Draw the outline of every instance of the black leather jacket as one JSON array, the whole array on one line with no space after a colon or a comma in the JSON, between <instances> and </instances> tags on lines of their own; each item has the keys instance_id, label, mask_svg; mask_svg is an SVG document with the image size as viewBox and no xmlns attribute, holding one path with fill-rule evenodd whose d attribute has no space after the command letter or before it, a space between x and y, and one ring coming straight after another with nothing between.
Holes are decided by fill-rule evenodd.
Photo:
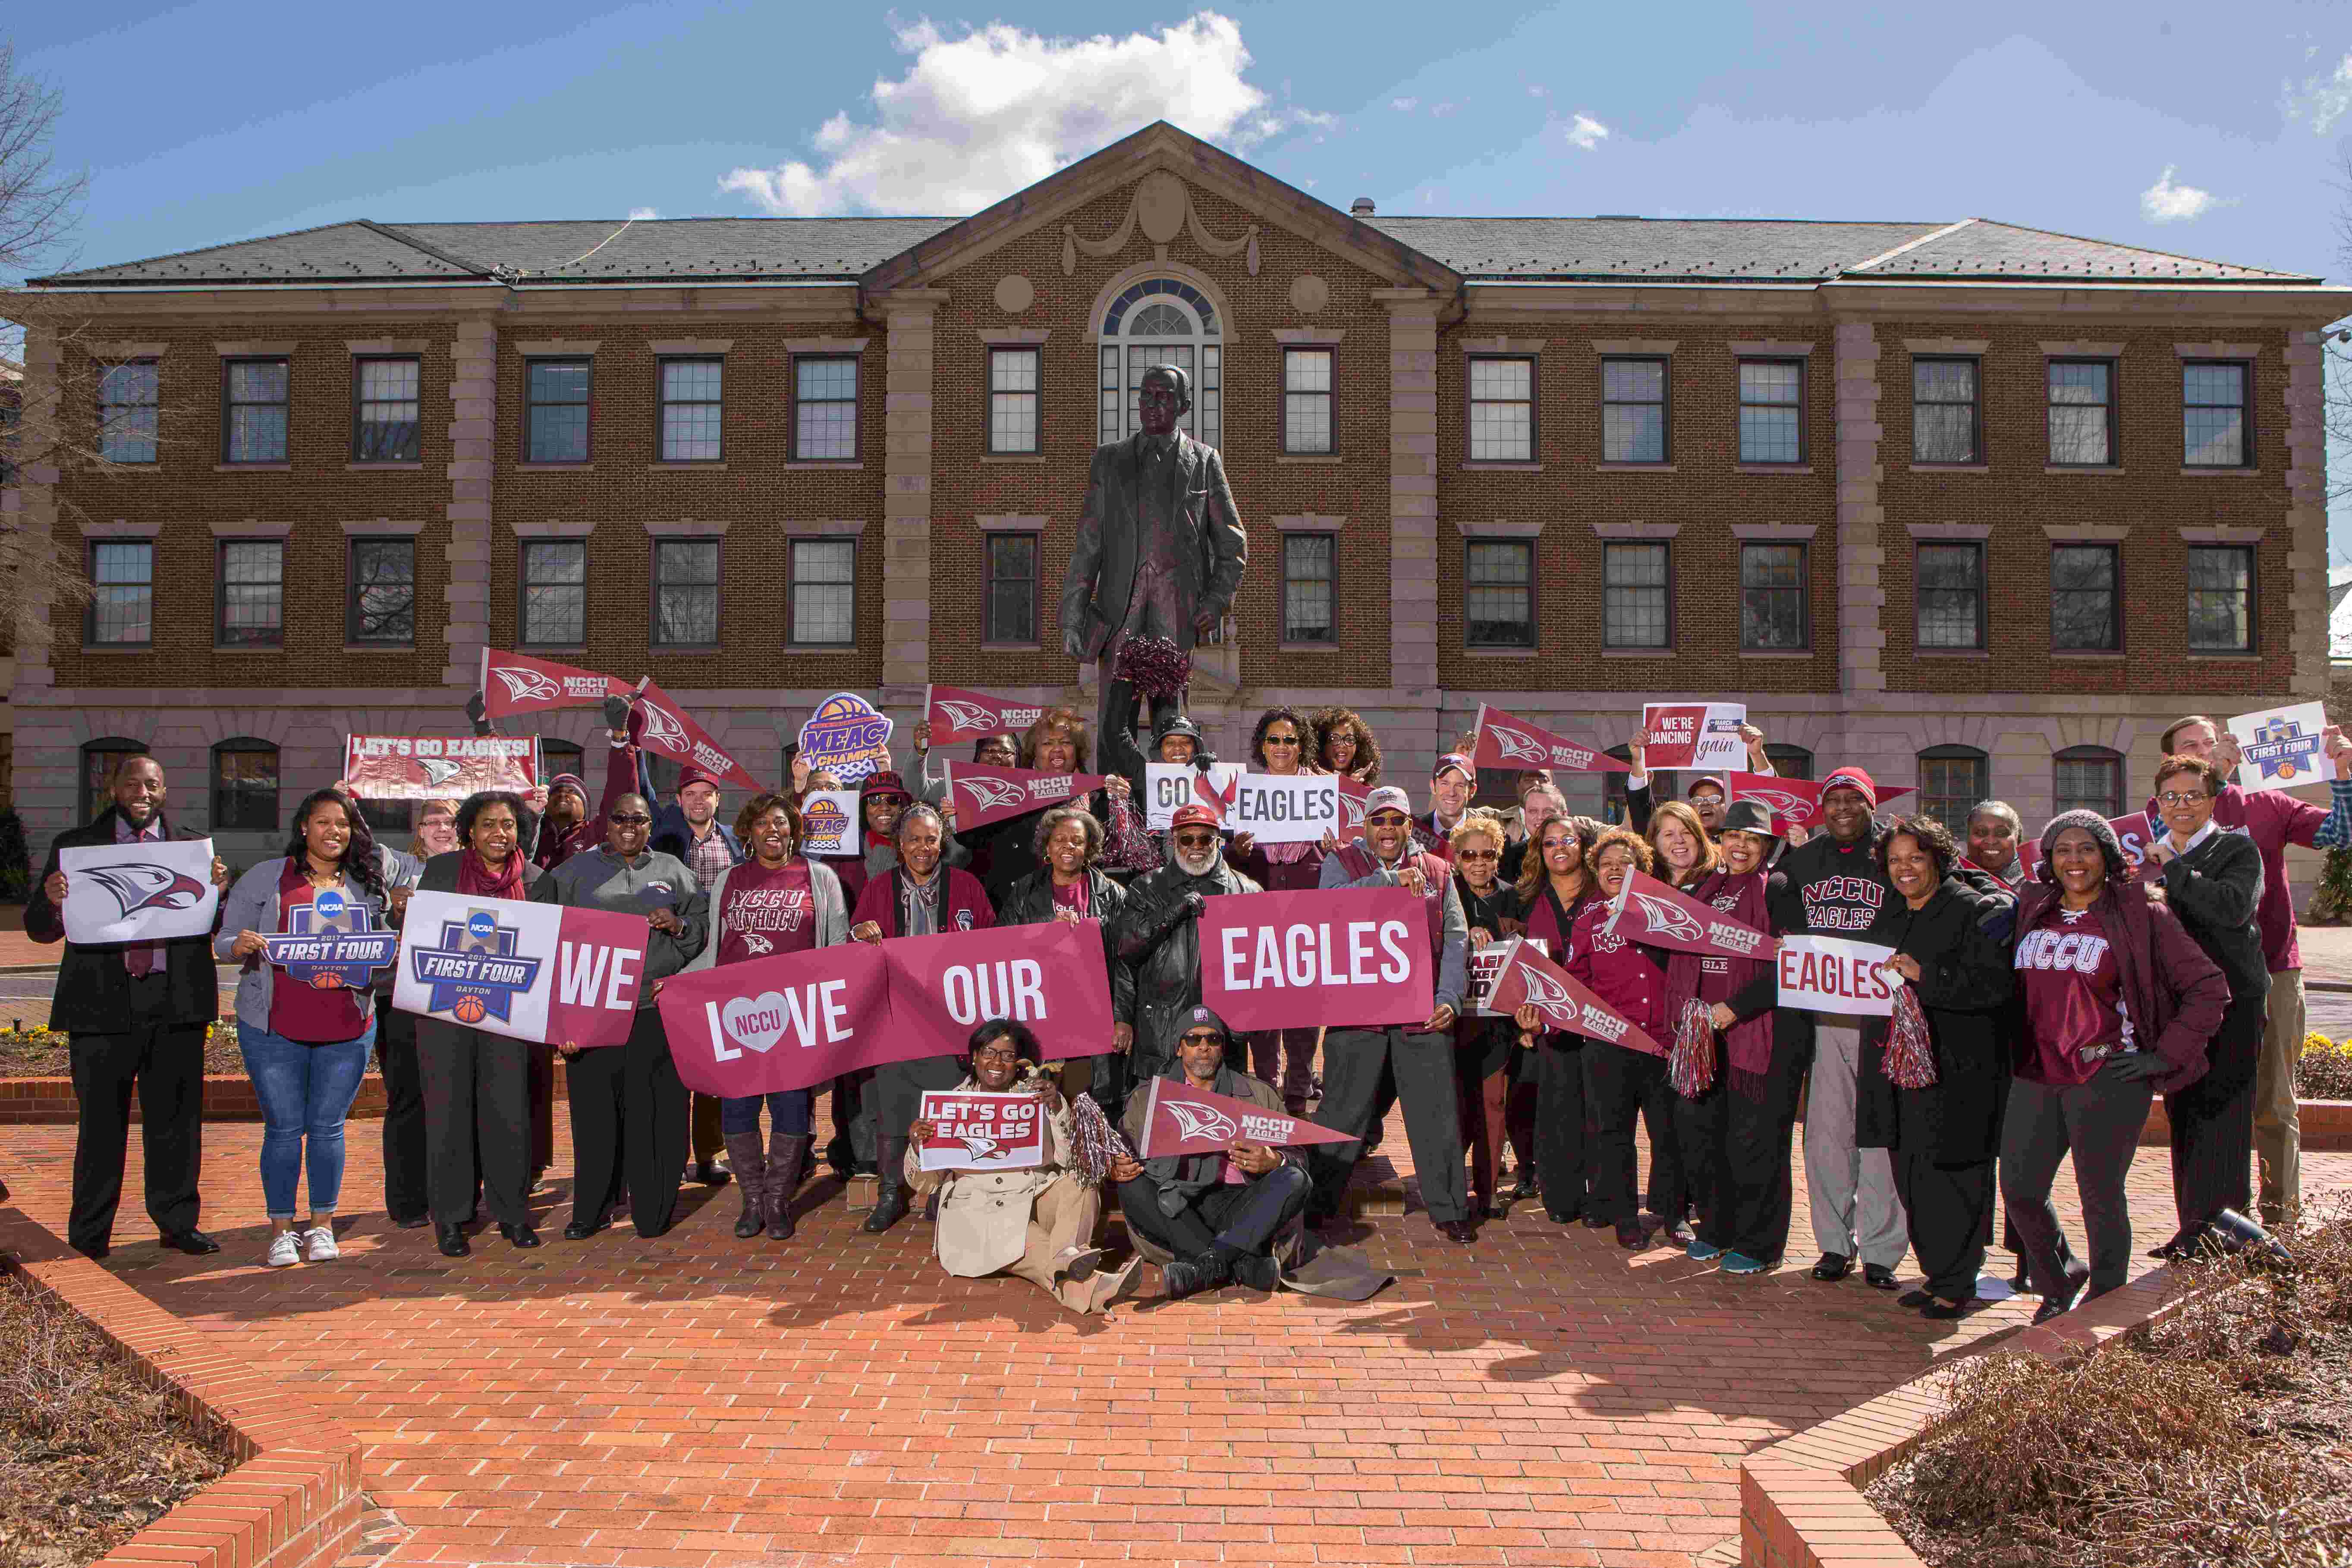
<instances>
[{"instance_id":1,"label":"black leather jacket","mask_svg":"<svg viewBox=\"0 0 2352 1568\"><path fill-rule=\"evenodd\" d=\"M1131 968L1136 1040L1131 1070L1138 1083L1156 1074L1173 1058L1174 1047L1190 1010L1201 1001L1198 924L1185 900L1188 893L1216 896L1261 892L1259 885L1218 860L1205 875L1194 876L1170 863L1138 878L1129 889L1127 902L1108 932L1118 957Z\"/></svg>"},{"instance_id":2,"label":"black leather jacket","mask_svg":"<svg viewBox=\"0 0 2352 1568\"><path fill-rule=\"evenodd\" d=\"M1116 945L1114 926L1129 899L1129 892L1100 871L1090 867L1087 872L1090 911L1101 932L1115 1020L1134 1025L1135 983L1132 968L1119 957ZM1050 868L1041 868L1013 884L996 908L999 926L1050 922L1055 916Z\"/></svg>"}]
</instances>

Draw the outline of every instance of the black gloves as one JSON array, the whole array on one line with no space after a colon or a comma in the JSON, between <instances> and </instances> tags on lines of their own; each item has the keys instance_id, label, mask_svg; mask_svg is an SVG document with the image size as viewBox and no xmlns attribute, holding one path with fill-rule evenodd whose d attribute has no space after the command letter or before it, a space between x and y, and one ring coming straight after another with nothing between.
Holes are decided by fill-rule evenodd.
<instances>
[{"instance_id":1,"label":"black gloves","mask_svg":"<svg viewBox=\"0 0 2352 1568\"><path fill-rule=\"evenodd\" d=\"M482 692L478 690L469 696L466 705L466 711L471 722L476 736L487 736L493 733L493 727L488 717L486 701Z\"/></svg>"},{"instance_id":2,"label":"black gloves","mask_svg":"<svg viewBox=\"0 0 2352 1568\"><path fill-rule=\"evenodd\" d=\"M603 714L608 730L622 731L626 730L632 704L627 697L608 695L603 701Z\"/></svg>"},{"instance_id":3,"label":"black gloves","mask_svg":"<svg viewBox=\"0 0 2352 1568\"><path fill-rule=\"evenodd\" d=\"M2154 1079L2166 1075L2171 1070L2171 1065L2154 1051L2143 1051L2114 1054L2105 1065L2105 1071L2118 1081L2136 1082Z\"/></svg>"}]
</instances>

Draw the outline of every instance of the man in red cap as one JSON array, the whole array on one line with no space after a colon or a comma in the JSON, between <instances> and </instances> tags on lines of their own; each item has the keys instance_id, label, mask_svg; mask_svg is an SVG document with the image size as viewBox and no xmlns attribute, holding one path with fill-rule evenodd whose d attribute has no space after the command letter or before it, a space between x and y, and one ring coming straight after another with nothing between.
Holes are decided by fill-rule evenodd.
<instances>
[{"instance_id":1,"label":"man in red cap","mask_svg":"<svg viewBox=\"0 0 2352 1568\"><path fill-rule=\"evenodd\" d=\"M1110 922L1118 959L1133 967L1137 1002L1134 1039L1125 1082L1138 1085L1163 1073L1176 1058L1178 1041L1202 997L1198 921L1207 897L1263 891L1258 883L1225 864L1218 812L1196 800L1178 807L1171 822L1168 862L1138 878L1130 886L1128 900ZM1246 1070L1244 1056L1233 1063L1236 1071Z\"/></svg>"}]
</instances>

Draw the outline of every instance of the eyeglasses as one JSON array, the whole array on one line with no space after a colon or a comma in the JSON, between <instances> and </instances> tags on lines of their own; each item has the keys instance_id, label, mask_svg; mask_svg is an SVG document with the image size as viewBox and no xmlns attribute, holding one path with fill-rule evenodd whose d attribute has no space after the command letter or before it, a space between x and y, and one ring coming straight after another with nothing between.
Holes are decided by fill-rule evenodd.
<instances>
[{"instance_id":1,"label":"eyeglasses","mask_svg":"<svg viewBox=\"0 0 2352 1568\"><path fill-rule=\"evenodd\" d=\"M1218 835L1213 833L1192 833L1180 834L1175 837L1175 842L1181 847L1198 849L1212 847L1218 842Z\"/></svg>"},{"instance_id":2,"label":"eyeglasses","mask_svg":"<svg viewBox=\"0 0 2352 1568\"><path fill-rule=\"evenodd\" d=\"M1017 1061L1019 1058L1018 1049L1014 1047L999 1047L991 1046L979 1048L972 1053L974 1058L1005 1061Z\"/></svg>"},{"instance_id":3,"label":"eyeglasses","mask_svg":"<svg viewBox=\"0 0 2352 1568\"><path fill-rule=\"evenodd\" d=\"M1457 851L1456 858L1463 861L1484 860L1496 860L1500 858L1499 851L1492 850L1465 850Z\"/></svg>"},{"instance_id":4,"label":"eyeglasses","mask_svg":"<svg viewBox=\"0 0 2352 1568\"><path fill-rule=\"evenodd\" d=\"M1295 735L1286 736L1269 734L1264 738L1264 745L1270 746L1296 747L1301 744L1300 739Z\"/></svg>"},{"instance_id":5,"label":"eyeglasses","mask_svg":"<svg viewBox=\"0 0 2352 1568\"><path fill-rule=\"evenodd\" d=\"M624 825L640 825L648 824L651 819L647 814L627 814L615 813L608 815L608 821Z\"/></svg>"},{"instance_id":6,"label":"eyeglasses","mask_svg":"<svg viewBox=\"0 0 2352 1568\"><path fill-rule=\"evenodd\" d=\"M2168 791L2158 794L2158 800L2160 805L2167 807L2184 807L2214 798L2203 792L2189 793Z\"/></svg>"}]
</instances>

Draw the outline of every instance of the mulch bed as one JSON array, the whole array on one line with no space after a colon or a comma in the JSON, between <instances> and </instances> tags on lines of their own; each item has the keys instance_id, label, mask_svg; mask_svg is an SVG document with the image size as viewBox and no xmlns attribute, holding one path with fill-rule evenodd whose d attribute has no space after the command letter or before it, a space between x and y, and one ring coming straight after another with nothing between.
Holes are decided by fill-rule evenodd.
<instances>
[{"instance_id":1,"label":"mulch bed","mask_svg":"<svg viewBox=\"0 0 2352 1568\"><path fill-rule=\"evenodd\" d=\"M43 1027L20 1030L0 1028L0 1079L71 1076L68 1035ZM208 1035L204 1070L208 1074L243 1075L245 1068L233 1026L215 1025Z\"/></svg>"},{"instance_id":2,"label":"mulch bed","mask_svg":"<svg viewBox=\"0 0 2352 1568\"><path fill-rule=\"evenodd\" d=\"M229 1468L235 1462L163 1393L143 1381L97 1328L15 1276L0 1276L0 1568L79 1568L102 1557Z\"/></svg>"},{"instance_id":3,"label":"mulch bed","mask_svg":"<svg viewBox=\"0 0 2352 1568\"><path fill-rule=\"evenodd\" d=\"M2318 1230L2295 1239L2293 1267L2261 1270L2240 1259L2215 1259L2195 1266L2207 1274L2176 1313L2101 1349L2059 1360L1997 1352L1956 1366L1952 1409L1909 1459L1874 1481L1866 1495L1933 1568L2337 1568L2352 1560L2352 1205L2336 1205Z\"/></svg>"}]
</instances>

